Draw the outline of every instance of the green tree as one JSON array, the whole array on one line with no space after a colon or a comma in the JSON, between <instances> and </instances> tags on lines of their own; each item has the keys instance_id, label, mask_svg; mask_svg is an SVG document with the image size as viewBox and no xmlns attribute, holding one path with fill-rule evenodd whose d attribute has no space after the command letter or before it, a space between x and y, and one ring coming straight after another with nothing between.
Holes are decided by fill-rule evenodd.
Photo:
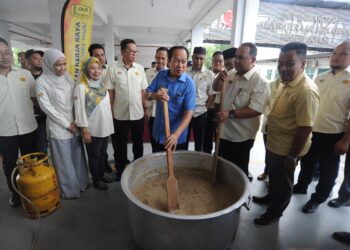
<instances>
[{"instance_id":1,"label":"green tree","mask_svg":"<svg viewBox=\"0 0 350 250\"><path fill-rule=\"evenodd\" d=\"M202 46L205 47L207 52L204 65L209 69L212 67L212 55L217 51L222 51L227 49L231 47L231 45L227 44L212 44L206 43ZM187 47L190 52L191 50L191 46L188 45ZM189 59L190 60L192 60L191 55Z\"/></svg>"}]
</instances>

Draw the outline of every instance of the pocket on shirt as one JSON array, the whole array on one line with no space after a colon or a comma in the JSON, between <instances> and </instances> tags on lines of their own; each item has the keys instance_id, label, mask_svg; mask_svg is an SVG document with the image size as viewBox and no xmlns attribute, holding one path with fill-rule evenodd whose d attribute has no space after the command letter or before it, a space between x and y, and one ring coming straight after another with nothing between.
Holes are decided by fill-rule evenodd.
<instances>
[{"instance_id":1,"label":"pocket on shirt","mask_svg":"<svg viewBox=\"0 0 350 250\"><path fill-rule=\"evenodd\" d=\"M250 98L250 94L247 90L242 88L236 96L234 100L234 104L236 108L243 108L248 106Z\"/></svg>"},{"instance_id":2,"label":"pocket on shirt","mask_svg":"<svg viewBox=\"0 0 350 250\"><path fill-rule=\"evenodd\" d=\"M182 107L184 102L184 95L181 93L177 93L172 99L175 107L178 108Z\"/></svg>"}]
</instances>

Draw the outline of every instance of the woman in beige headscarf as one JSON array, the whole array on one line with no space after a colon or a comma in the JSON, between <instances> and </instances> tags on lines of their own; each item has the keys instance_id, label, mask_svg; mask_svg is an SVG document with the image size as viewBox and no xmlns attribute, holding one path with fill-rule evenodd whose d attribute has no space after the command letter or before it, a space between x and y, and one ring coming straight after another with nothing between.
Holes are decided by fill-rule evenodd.
<instances>
[{"instance_id":1,"label":"woman in beige headscarf","mask_svg":"<svg viewBox=\"0 0 350 250\"><path fill-rule=\"evenodd\" d=\"M36 91L40 107L46 114L48 118L49 142L53 161L59 181L61 190L62 197L67 199L80 197L80 192L86 189L88 182L88 177L85 158L81 140L77 135L76 125L74 124L73 105L73 84L71 79L66 70L66 60L64 55L61 51L54 49L50 49L45 52L43 59L43 74L37 80Z\"/></svg>"},{"instance_id":2,"label":"woman in beige headscarf","mask_svg":"<svg viewBox=\"0 0 350 250\"><path fill-rule=\"evenodd\" d=\"M104 176L105 162L106 164L105 157L107 151L109 134L110 135L114 133L112 113L108 92L102 78L102 66L98 59L94 57L90 57L83 62L82 69L80 73L80 82L75 86L74 97L75 123L80 129L87 151L88 156L90 173L91 173L94 187L101 190L106 190L109 188L105 183L109 183L114 180L108 176Z\"/></svg>"}]
</instances>

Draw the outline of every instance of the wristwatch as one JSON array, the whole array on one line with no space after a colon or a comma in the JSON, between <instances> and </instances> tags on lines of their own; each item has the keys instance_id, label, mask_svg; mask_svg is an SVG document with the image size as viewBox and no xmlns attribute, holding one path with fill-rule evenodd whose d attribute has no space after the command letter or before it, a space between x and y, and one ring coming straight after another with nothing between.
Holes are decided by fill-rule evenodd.
<instances>
[{"instance_id":1,"label":"wristwatch","mask_svg":"<svg viewBox=\"0 0 350 250\"><path fill-rule=\"evenodd\" d=\"M147 100L150 101L152 100L152 93L147 93Z\"/></svg>"},{"instance_id":2,"label":"wristwatch","mask_svg":"<svg viewBox=\"0 0 350 250\"><path fill-rule=\"evenodd\" d=\"M236 116L235 110L231 110L230 112L229 110L229 119L234 119Z\"/></svg>"}]
</instances>

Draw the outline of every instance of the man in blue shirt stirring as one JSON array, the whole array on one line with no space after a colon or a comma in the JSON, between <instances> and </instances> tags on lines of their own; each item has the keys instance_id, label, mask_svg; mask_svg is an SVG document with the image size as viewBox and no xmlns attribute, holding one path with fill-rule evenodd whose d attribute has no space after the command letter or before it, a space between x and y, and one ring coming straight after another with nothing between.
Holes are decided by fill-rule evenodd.
<instances>
[{"instance_id":1,"label":"man in blue shirt stirring","mask_svg":"<svg viewBox=\"0 0 350 250\"><path fill-rule=\"evenodd\" d=\"M149 100L157 100L156 114L153 129L152 135L156 142L156 152L163 151L169 148L180 150L186 150L186 138L188 130L187 128L192 116L193 111L195 108L195 100L196 96L194 83L190 76L185 73L187 66L187 61L189 54L188 50L182 46L173 46L169 52L169 69L161 70L147 89L147 96ZM171 134L168 138L165 138L164 116L162 104L164 101L168 101L170 126Z\"/></svg>"}]
</instances>

